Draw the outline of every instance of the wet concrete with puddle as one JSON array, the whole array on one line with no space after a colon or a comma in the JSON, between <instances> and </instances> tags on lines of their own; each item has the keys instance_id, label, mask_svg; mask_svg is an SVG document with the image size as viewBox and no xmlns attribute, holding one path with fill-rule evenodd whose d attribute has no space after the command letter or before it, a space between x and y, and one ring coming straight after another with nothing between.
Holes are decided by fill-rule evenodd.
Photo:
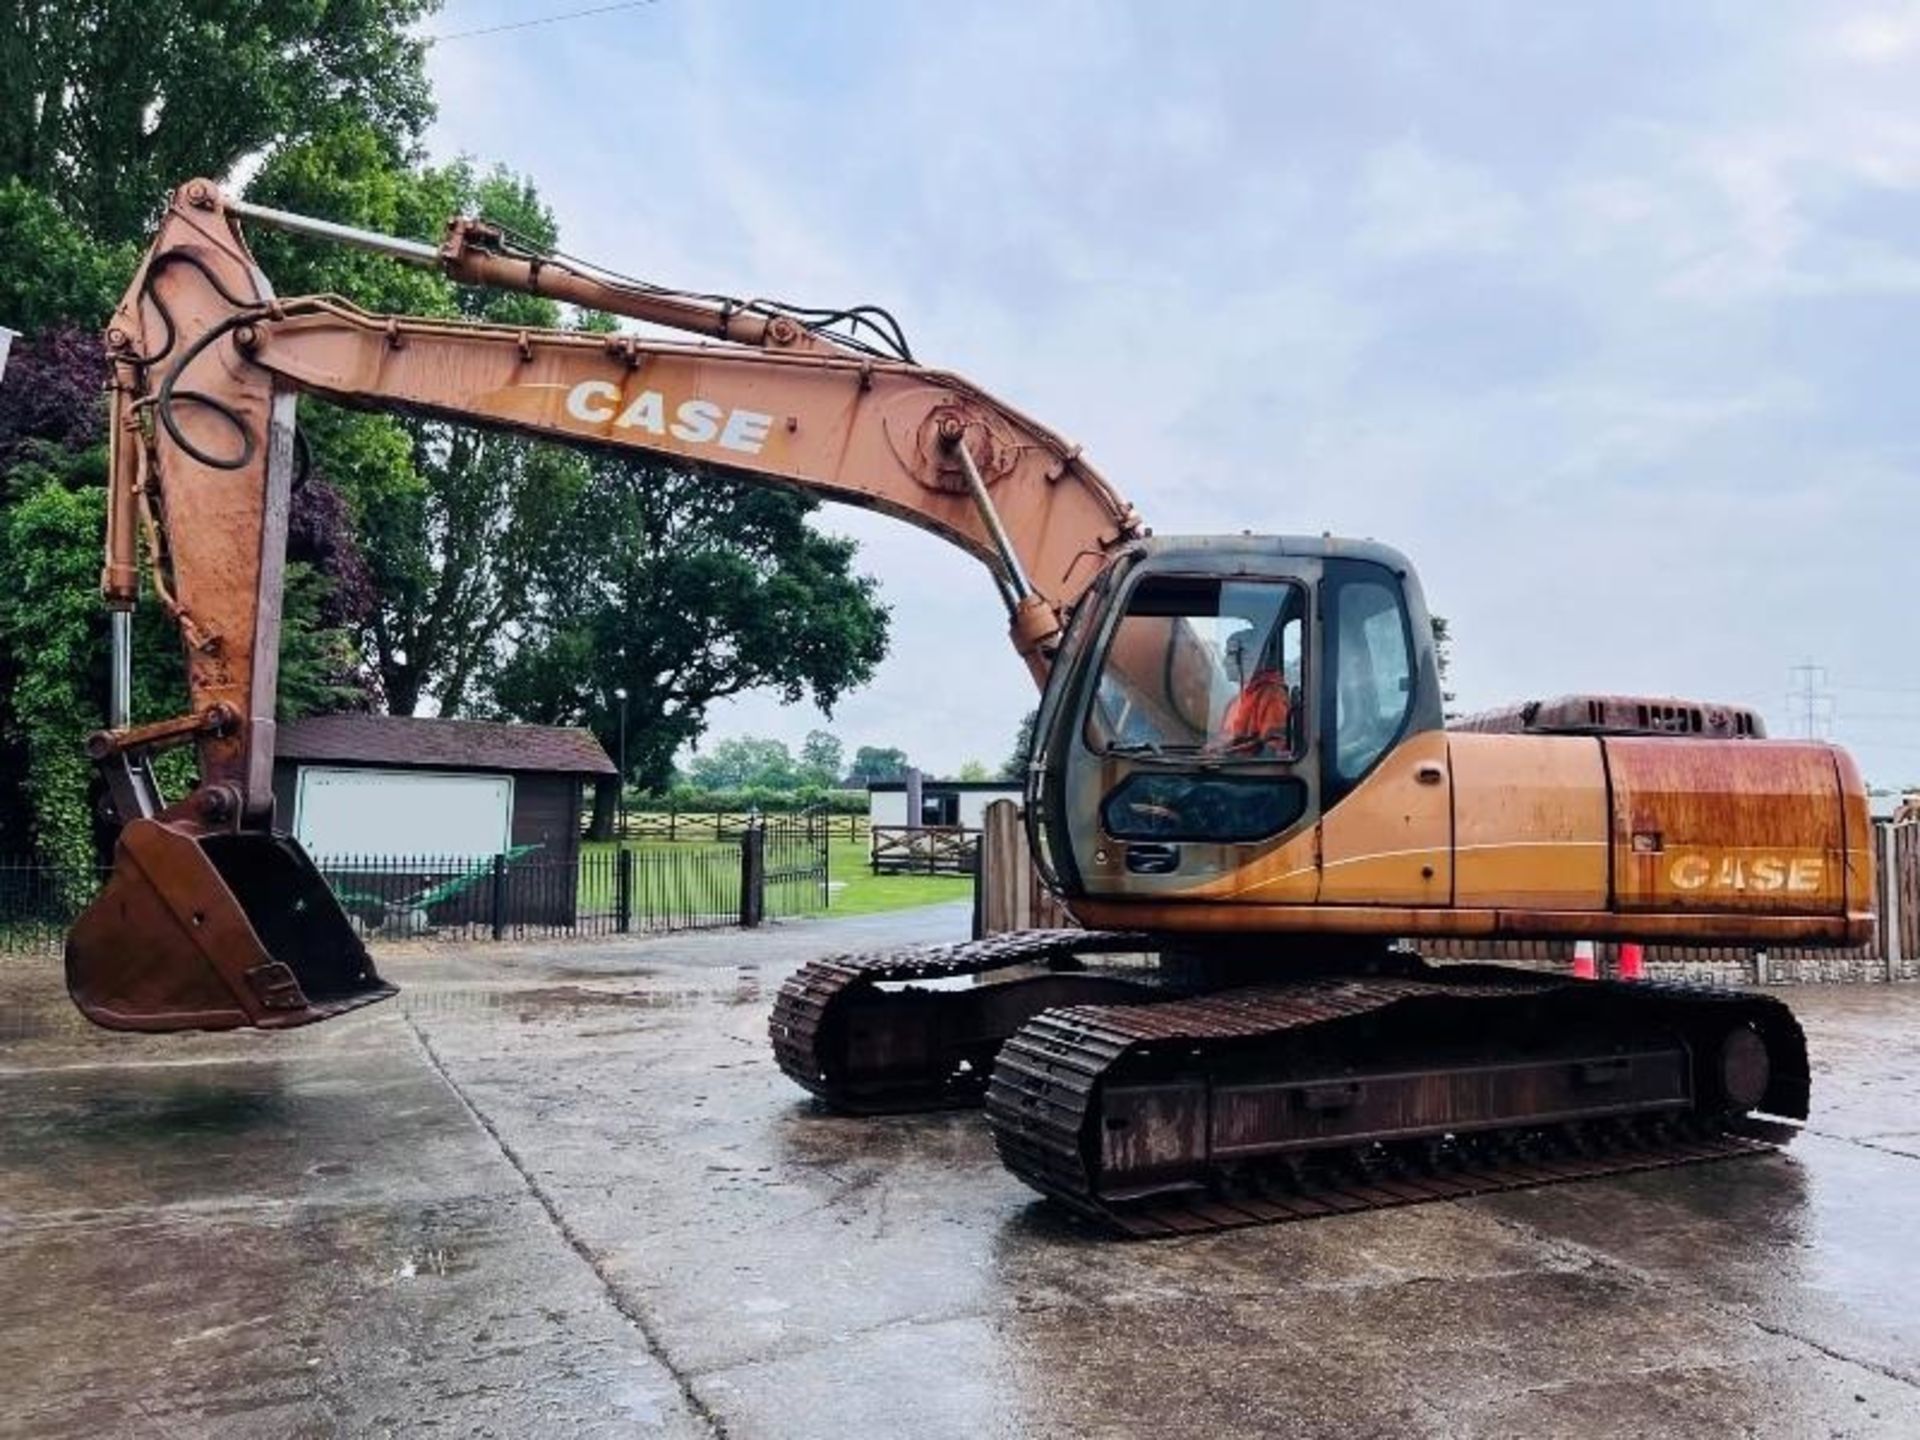
<instances>
[{"instance_id":1,"label":"wet concrete with puddle","mask_svg":"<svg viewBox=\"0 0 1920 1440\"><path fill-rule=\"evenodd\" d=\"M54 963L0 964L0 1435L707 1435L792 1437L1366 1435L1916 1435L1920 1418L1920 987L1789 991L1817 1058L1814 1122L1787 1154L1166 1243L1112 1243L1061 1217L1002 1171L976 1114L851 1121L824 1113L778 1075L763 1038L772 992L815 953L960 935L963 908L618 943L404 949L384 958L404 996L331 1025L285 1034L138 1038L89 1030L67 1007Z\"/></svg>"}]
</instances>

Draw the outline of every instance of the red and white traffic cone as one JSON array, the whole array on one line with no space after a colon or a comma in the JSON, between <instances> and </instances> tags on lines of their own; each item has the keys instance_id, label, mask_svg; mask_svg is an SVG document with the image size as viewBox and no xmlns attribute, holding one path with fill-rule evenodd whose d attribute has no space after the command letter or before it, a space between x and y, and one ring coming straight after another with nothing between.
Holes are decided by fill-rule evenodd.
<instances>
[{"instance_id":1,"label":"red and white traffic cone","mask_svg":"<svg viewBox=\"0 0 1920 1440\"><path fill-rule=\"evenodd\" d=\"M1594 942L1587 940L1580 940L1575 942L1571 973L1574 979L1592 980L1597 978Z\"/></svg>"},{"instance_id":2,"label":"red and white traffic cone","mask_svg":"<svg viewBox=\"0 0 1920 1440\"><path fill-rule=\"evenodd\" d=\"M1618 978L1624 981L1638 981L1644 979L1644 955L1643 946L1636 942L1622 942L1618 948Z\"/></svg>"}]
</instances>

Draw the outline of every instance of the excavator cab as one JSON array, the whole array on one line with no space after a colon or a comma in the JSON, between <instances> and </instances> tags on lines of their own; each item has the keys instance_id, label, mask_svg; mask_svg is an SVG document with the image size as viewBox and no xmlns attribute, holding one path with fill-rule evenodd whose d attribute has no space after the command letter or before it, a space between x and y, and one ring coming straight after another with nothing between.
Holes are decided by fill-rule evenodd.
<instances>
[{"instance_id":1,"label":"excavator cab","mask_svg":"<svg viewBox=\"0 0 1920 1440\"><path fill-rule=\"evenodd\" d=\"M1409 736L1443 726L1440 688L1428 613L1409 562L1383 545L1321 538L1243 537L1144 540L1118 557L1076 608L1040 708L1027 814L1035 853L1066 899L1164 901L1195 893L1308 831Z\"/></svg>"}]
</instances>

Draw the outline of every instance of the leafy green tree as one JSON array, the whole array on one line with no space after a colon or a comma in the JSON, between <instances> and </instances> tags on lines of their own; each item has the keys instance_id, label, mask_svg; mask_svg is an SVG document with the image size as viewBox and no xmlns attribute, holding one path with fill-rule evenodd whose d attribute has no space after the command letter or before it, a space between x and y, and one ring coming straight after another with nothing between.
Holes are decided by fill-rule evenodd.
<instances>
[{"instance_id":1,"label":"leafy green tree","mask_svg":"<svg viewBox=\"0 0 1920 1440\"><path fill-rule=\"evenodd\" d=\"M39 192L97 241L110 244L141 238L170 188L194 175L224 176L237 161L298 139L358 124L410 145L433 113L416 23L437 8L437 0L17 0L0 11L0 180L17 178Z\"/></svg>"},{"instance_id":2,"label":"leafy green tree","mask_svg":"<svg viewBox=\"0 0 1920 1440\"><path fill-rule=\"evenodd\" d=\"M1454 719L1458 713L1452 707L1456 695L1447 688L1451 663L1452 638L1448 618L1434 613L1430 618L1430 625L1435 651L1437 667L1445 718Z\"/></svg>"},{"instance_id":3,"label":"leafy green tree","mask_svg":"<svg viewBox=\"0 0 1920 1440\"><path fill-rule=\"evenodd\" d=\"M138 245L100 243L63 215L50 197L17 178L0 179L0 254L7 258L0 266L0 324L30 334L66 322L80 322L91 330L103 326L125 289L139 256Z\"/></svg>"},{"instance_id":4,"label":"leafy green tree","mask_svg":"<svg viewBox=\"0 0 1920 1440\"><path fill-rule=\"evenodd\" d=\"M900 780L910 765L906 754L902 749L862 746L857 749L845 781L848 788L860 788L874 783Z\"/></svg>"},{"instance_id":5,"label":"leafy green tree","mask_svg":"<svg viewBox=\"0 0 1920 1440\"><path fill-rule=\"evenodd\" d=\"M94 860L92 822L88 801L92 770L79 743L86 729L103 721L89 692L102 628L94 590L103 508L98 490L70 488L56 475L36 464L31 475L10 476L21 493L5 512L0 525L0 647L9 656L10 683L5 721L11 748L22 760L20 775L30 821L10 849L32 847L42 861L70 873L84 873Z\"/></svg>"},{"instance_id":6,"label":"leafy green tree","mask_svg":"<svg viewBox=\"0 0 1920 1440\"><path fill-rule=\"evenodd\" d=\"M688 768L688 776L697 788L707 791L755 788L785 791L797 788L800 782L799 770L788 747L779 740L754 737L739 737L723 740L692 760Z\"/></svg>"},{"instance_id":7,"label":"leafy green tree","mask_svg":"<svg viewBox=\"0 0 1920 1440\"><path fill-rule=\"evenodd\" d=\"M516 649L499 668L492 701L504 716L542 723L588 725L612 751L617 735L616 687L628 690L628 778L643 789L660 790L671 776L674 753L700 736L711 702L752 689L772 689L790 704L810 697L824 710L871 675L886 650L888 610L875 599L875 581L853 573L854 543L821 535L806 523L817 504L804 497L621 457L592 458L587 489L556 525L555 565L546 575Z\"/></svg>"},{"instance_id":8,"label":"leafy green tree","mask_svg":"<svg viewBox=\"0 0 1920 1440\"><path fill-rule=\"evenodd\" d=\"M90 797L94 775L80 743L85 733L106 723L103 702L108 668L106 636L96 592L104 511L104 451L18 466L10 478L25 492L0 515L0 650L7 658L0 670L11 681L1 721L7 748L22 761L18 771L31 819L0 803L0 832L0 850L20 853L30 846L45 862L72 872L91 864L97 843ZM281 660L283 714L350 704L359 693L339 677L349 642L341 631L318 624L328 582L307 565L290 565ZM134 720L165 718L183 711L185 699L178 637L154 605L137 612ZM187 753L175 752L160 778L177 792L191 773Z\"/></svg>"},{"instance_id":9,"label":"leafy green tree","mask_svg":"<svg viewBox=\"0 0 1920 1440\"><path fill-rule=\"evenodd\" d=\"M976 759L968 759L962 763L955 778L962 782L982 782L995 778L994 774L984 762Z\"/></svg>"},{"instance_id":10,"label":"leafy green tree","mask_svg":"<svg viewBox=\"0 0 1920 1440\"><path fill-rule=\"evenodd\" d=\"M303 401L302 413L320 469L342 487L359 519L379 601L365 636L390 711L409 714L430 694L443 714L475 712L591 724L611 750L617 741L616 687L627 688L630 777L649 789L665 783L674 751L699 734L708 702L752 687L771 684L795 701L810 690L829 704L847 685L862 683L884 649L884 616L866 581L848 587L852 547L821 539L800 522L812 504L619 458L588 459L575 450L467 427L349 412ZM409 167L366 128L346 127L286 149L264 168L249 193L266 203L401 235L433 239L450 213L476 213L543 247L557 243L556 225L530 183L503 170ZM373 308L539 327L562 322L556 306L538 297L471 290L373 256L275 234L256 244L263 263L285 291L339 291Z\"/></svg>"},{"instance_id":11,"label":"leafy green tree","mask_svg":"<svg viewBox=\"0 0 1920 1440\"><path fill-rule=\"evenodd\" d=\"M411 715L430 694L443 715L485 710L495 674L525 622L541 578L567 561L555 549L588 482L587 462L574 450L471 427L350 411L303 399L301 413L319 468L341 486L360 521L378 600L364 634L390 712ZM499 168L482 174L463 161L439 168L411 166L365 126L343 128L286 149L263 168L249 194L264 203L402 236L436 239L450 214L477 213L544 247L557 241L554 223L530 182ZM340 292L373 309L545 328L561 322L558 306L539 297L457 287L443 277L361 252L270 232L254 241L257 255L283 292Z\"/></svg>"},{"instance_id":12,"label":"leafy green tree","mask_svg":"<svg viewBox=\"0 0 1920 1440\"><path fill-rule=\"evenodd\" d=\"M102 353L97 343L77 330L51 329L21 344L0 384L0 853L34 852L64 869L87 863L96 843L89 797L92 774L81 747L84 734L103 725L108 664L106 631L97 594L106 480ZM338 529L338 498L317 477L295 494L281 656L283 715L365 703L346 626L365 597L351 535ZM179 637L156 605L136 611L133 704L136 721L180 714L186 703ZM163 756L162 783L178 790L192 773L186 752Z\"/></svg>"},{"instance_id":13,"label":"leafy green tree","mask_svg":"<svg viewBox=\"0 0 1920 1440\"><path fill-rule=\"evenodd\" d=\"M98 329L126 286L148 229L172 187L195 175L225 176L242 158L271 153L295 139L346 129L376 136L395 158L411 148L431 113L419 42L408 31L438 0L16 0L0 9L0 255L0 323L28 333L62 321Z\"/></svg>"},{"instance_id":14,"label":"leafy green tree","mask_svg":"<svg viewBox=\"0 0 1920 1440\"><path fill-rule=\"evenodd\" d=\"M886 611L852 568L853 546L812 532L809 501L624 461L589 462L572 451L436 422L348 411L305 402L300 419L315 457L314 478L295 504L281 698L292 709L352 702L370 672L392 710L406 714L431 695L444 713L475 711L590 724L611 748L617 727L616 687L630 691L631 773L653 785L670 773L672 753L701 732L710 700L760 685L826 705L868 677L886 648ZM417 140L431 109L414 26L432 0L20 0L0 20L0 323L36 331L65 320L96 330L117 298L167 190L192 174L228 176L242 159L257 166L249 198L378 230L431 240L454 211L478 212L545 246L557 236L532 184L502 171L420 163ZM46 437L52 452L0 458L0 583L16 591L0 614L0 758L47 756L97 723L104 676L95 584L101 454L97 439ZM281 293L338 291L374 309L548 326L563 318L547 300L472 291L373 256L260 230L248 237ZM139 652L169 660L151 702L161 714L179 710L177 639L161 632ZM47 799L50 834L74 834L65 802L78 773L34 791ZM34 648L39 630L85 614L94 640Z\"/></svg>"},{"instance_id":15,"label":"leafy green tree","mask_svg":"<svg viewBox=\"0 0 1920 1440\"><path fill-rule=\"evenodd\" d=\"M822 729L813 729L805 736L800 752L798 766L802 785L824 790L831 788L839 783L844 763L844 746L836 736Z\"/></svg>"},{"instance_id":16,"label":"leafy green tree","mask_svg":"<svg viewBox=\"0 0 1920 1440\"><path fill-rule=\"evenodd\" d=\"M20 0L0 10L0 272L0 323L28 332L0 385L0 851L35 847L44 858L73 865L91 857L89 781L80 739L103 721L107 644L96 593L105 475L98 332L136 265L143 237L171 187L195 174L223 176L245 157L271 157L291 141L350 128L377 135L387 155L408 154L431 111L414 26L435 0ZM345 700L356 691L357 660L345 629L366 595L345 578L352 567L351 535L329 521L328 488L317 479L296 496L282 659L283 705L299 708ZM153 605L135 614L135 719L176 715L184 704L178 637ZM183 783L190 772L189 755L167 755L162 782Z\"/></svg>"},{"instance_id":17,"label":"leafy green tree","mask_svg":"<svg viewBox=\"0 0 1920 1440\"><path fill-rule=\"evenodd\" d=\"M998 778L1013 781L1025 782L1031 759L1037 715L1037 709L1027 711L1020 724L1011 754L1001 767Z\"/></svg>"}]
</instances>

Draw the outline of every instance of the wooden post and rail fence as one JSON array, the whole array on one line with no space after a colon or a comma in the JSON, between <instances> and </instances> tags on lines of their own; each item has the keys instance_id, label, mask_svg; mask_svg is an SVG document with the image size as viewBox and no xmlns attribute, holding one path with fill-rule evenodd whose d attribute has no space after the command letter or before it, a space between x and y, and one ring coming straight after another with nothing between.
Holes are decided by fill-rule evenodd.
<instances>
[{"instance_id":1,"label":"wooden post and rail fence","mask_svg":"<svg viewBox=\"0 0 1920 1440\"><path fill-rule=\"evenodd\" d=\"M943 874L962 875L975 873L983 831L956 826L872 826L869 862L873 874Z\"/></svg>"},{"instance_id":2,"label":"wooden post and rail fence","mask_svg":"<svg viewBox=\"0 0 1920 1440\"><path fill-rule=\"evenodd\" d=\"M616 819L615 834L627 841L705 842L728 843L738 840L742 832L755 822L780 823L802 819L817 838L857 841L869 838L869 816L854 812L836 813L814 810L786 813L727 810L669 808L658 810L628 810L624 816L624 830Z\"/></svg>"}]
</instances>

